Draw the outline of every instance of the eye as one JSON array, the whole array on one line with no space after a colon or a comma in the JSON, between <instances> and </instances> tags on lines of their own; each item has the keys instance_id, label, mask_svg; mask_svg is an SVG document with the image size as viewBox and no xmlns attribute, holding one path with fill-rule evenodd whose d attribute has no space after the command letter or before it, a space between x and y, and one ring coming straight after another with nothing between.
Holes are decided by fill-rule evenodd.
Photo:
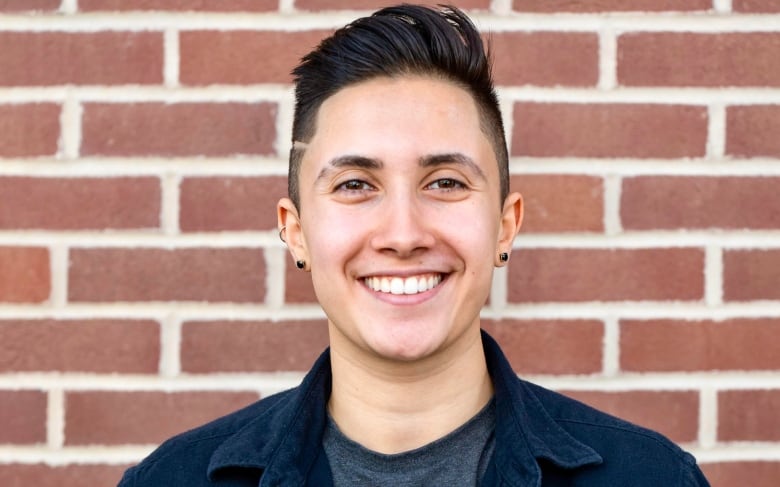
<instances>
[{"instance_id":1,"label":"eye","mask_svg":"<svg viewBox=\"0 0 780 487\"><path fill-rule=\"evenodd\" d=\"M457 180L452 178L441 178L434 181L427 186L430 189L438 190L449 191L457 190L465 188L464 184Z\"/></svg>"},{"instance_id":2,"label":"eye","mask_svg":"<svg viewBox=\"0 0 780 487\"><path fill-rule=\"evenodd\" d=\"M345 191L350 192L367 191L373 189L373 186L366 182L358 179L351 179L337 185L335 189L337 191Z\"/></svg>"}]
</instances>

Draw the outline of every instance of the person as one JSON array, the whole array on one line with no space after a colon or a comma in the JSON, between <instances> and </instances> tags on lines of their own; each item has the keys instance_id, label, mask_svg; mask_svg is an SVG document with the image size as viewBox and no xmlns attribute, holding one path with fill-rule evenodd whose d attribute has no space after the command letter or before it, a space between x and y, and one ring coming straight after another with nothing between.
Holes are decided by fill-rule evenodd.
<instances>
[{"instance_id":1,"label":"person","mask_svg":"<svg viewBox=\"0 0 780 487\"><path fill-rule=\"evenodd\" d=\"M508 160L502 120L483 41L471 21L458 8L403 5L386 8L341 28L305 57L294 71L296 99L289 170L289 194L277 206L280 236L286 243L296 266L311 276L318 301L327 316L330 345L297 388L271 396L244 409L167 441L144 461L126 472L120 486L429 486L433 485L534 486L703 486L707 484L693 457L659 434L622 421L517 377L494 340L480 329L480 311L489 296L494 268L506 265L523 218L522 196L509 191Z\"/></svg>"}]
</instances>

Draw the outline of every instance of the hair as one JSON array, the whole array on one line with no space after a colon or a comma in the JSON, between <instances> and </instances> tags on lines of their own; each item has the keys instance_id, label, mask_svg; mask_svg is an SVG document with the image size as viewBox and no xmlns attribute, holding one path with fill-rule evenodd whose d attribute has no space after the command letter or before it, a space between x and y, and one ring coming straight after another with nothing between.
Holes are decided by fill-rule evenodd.
<instances>
[{"instance_id":1,"label":"hair","mask_svg":"<svg viewBox=\"0 0 780 487\"><path fill-rule=\"evenodd\" d=\"M298 181L301 163L305 149L294 142L308 143L315 134L317 114L324 101L345 87L379 77L428 76L449 81L469 92L475 101L480 118L480 127L492 144L499 170L501 203L509 192L508 156L502 118L491 74L491 62L479 33L469 18L454 6L441 6L437 9L421 6L404 4L379 10L370 16L355 20L321 42L313 51L306 55L292 72L295 84L295 105L288 177L288 195L300 211L300 199Z\"/></svg>"}]
</instances>

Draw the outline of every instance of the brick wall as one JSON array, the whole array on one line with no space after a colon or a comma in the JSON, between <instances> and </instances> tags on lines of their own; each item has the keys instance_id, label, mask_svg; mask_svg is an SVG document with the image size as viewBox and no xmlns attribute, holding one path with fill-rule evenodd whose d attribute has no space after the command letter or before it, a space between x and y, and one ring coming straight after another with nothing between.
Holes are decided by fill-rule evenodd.
<instances>
[{"instance_id":1,"label":"brick wall","mask_svg":"<svg viewBox=\"0 0 780 487\"><path fill-rule=\"evenodd\" d=\"M273 205L284 192L292 108L289 71L298 57L326 33L356 17L355 8L374 9L384 1L285 0L0 0L0 485L115 485L121 471L147 454L163 438L296 383L328 339L306 275L293 269L277 235ZM527 222L509 266L497 274L484 325L500 340L520 374L663 432L695 453L715 486L775 486L780 478L780 59L780 2L773 0L463 0L480 27L492 34L498 83L511 146L512 186L527 197Z\"/></svg>"}]
</instances>

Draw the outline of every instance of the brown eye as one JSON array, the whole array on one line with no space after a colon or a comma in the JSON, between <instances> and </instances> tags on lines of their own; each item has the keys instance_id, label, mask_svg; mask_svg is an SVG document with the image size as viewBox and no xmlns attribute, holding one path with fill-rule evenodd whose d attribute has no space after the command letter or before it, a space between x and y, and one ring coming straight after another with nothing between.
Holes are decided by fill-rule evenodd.
<instances>
[{"instance_id":1,"label":"brown eye","mask_svg":"<svg viewBox=\"0 0 780 487\"><path fill-rule=\"evenodd\" d=\"M371 185L361 180L353 179L344 182L337 186L336 190L353 191L361 191L371 189Z\"/></svg>"},{"instance_id":2,"label":"brown eye","mask_svg":"<svg viewBox=\"0 0 780 487\"><path fill-rule=\"evenodd\" d=\"M451 178L442 178L432 182L428 187L431 189L450 191L451 190L461 189L465 187L465 185L459 181Z\"/></svg>"}]
</instances>

